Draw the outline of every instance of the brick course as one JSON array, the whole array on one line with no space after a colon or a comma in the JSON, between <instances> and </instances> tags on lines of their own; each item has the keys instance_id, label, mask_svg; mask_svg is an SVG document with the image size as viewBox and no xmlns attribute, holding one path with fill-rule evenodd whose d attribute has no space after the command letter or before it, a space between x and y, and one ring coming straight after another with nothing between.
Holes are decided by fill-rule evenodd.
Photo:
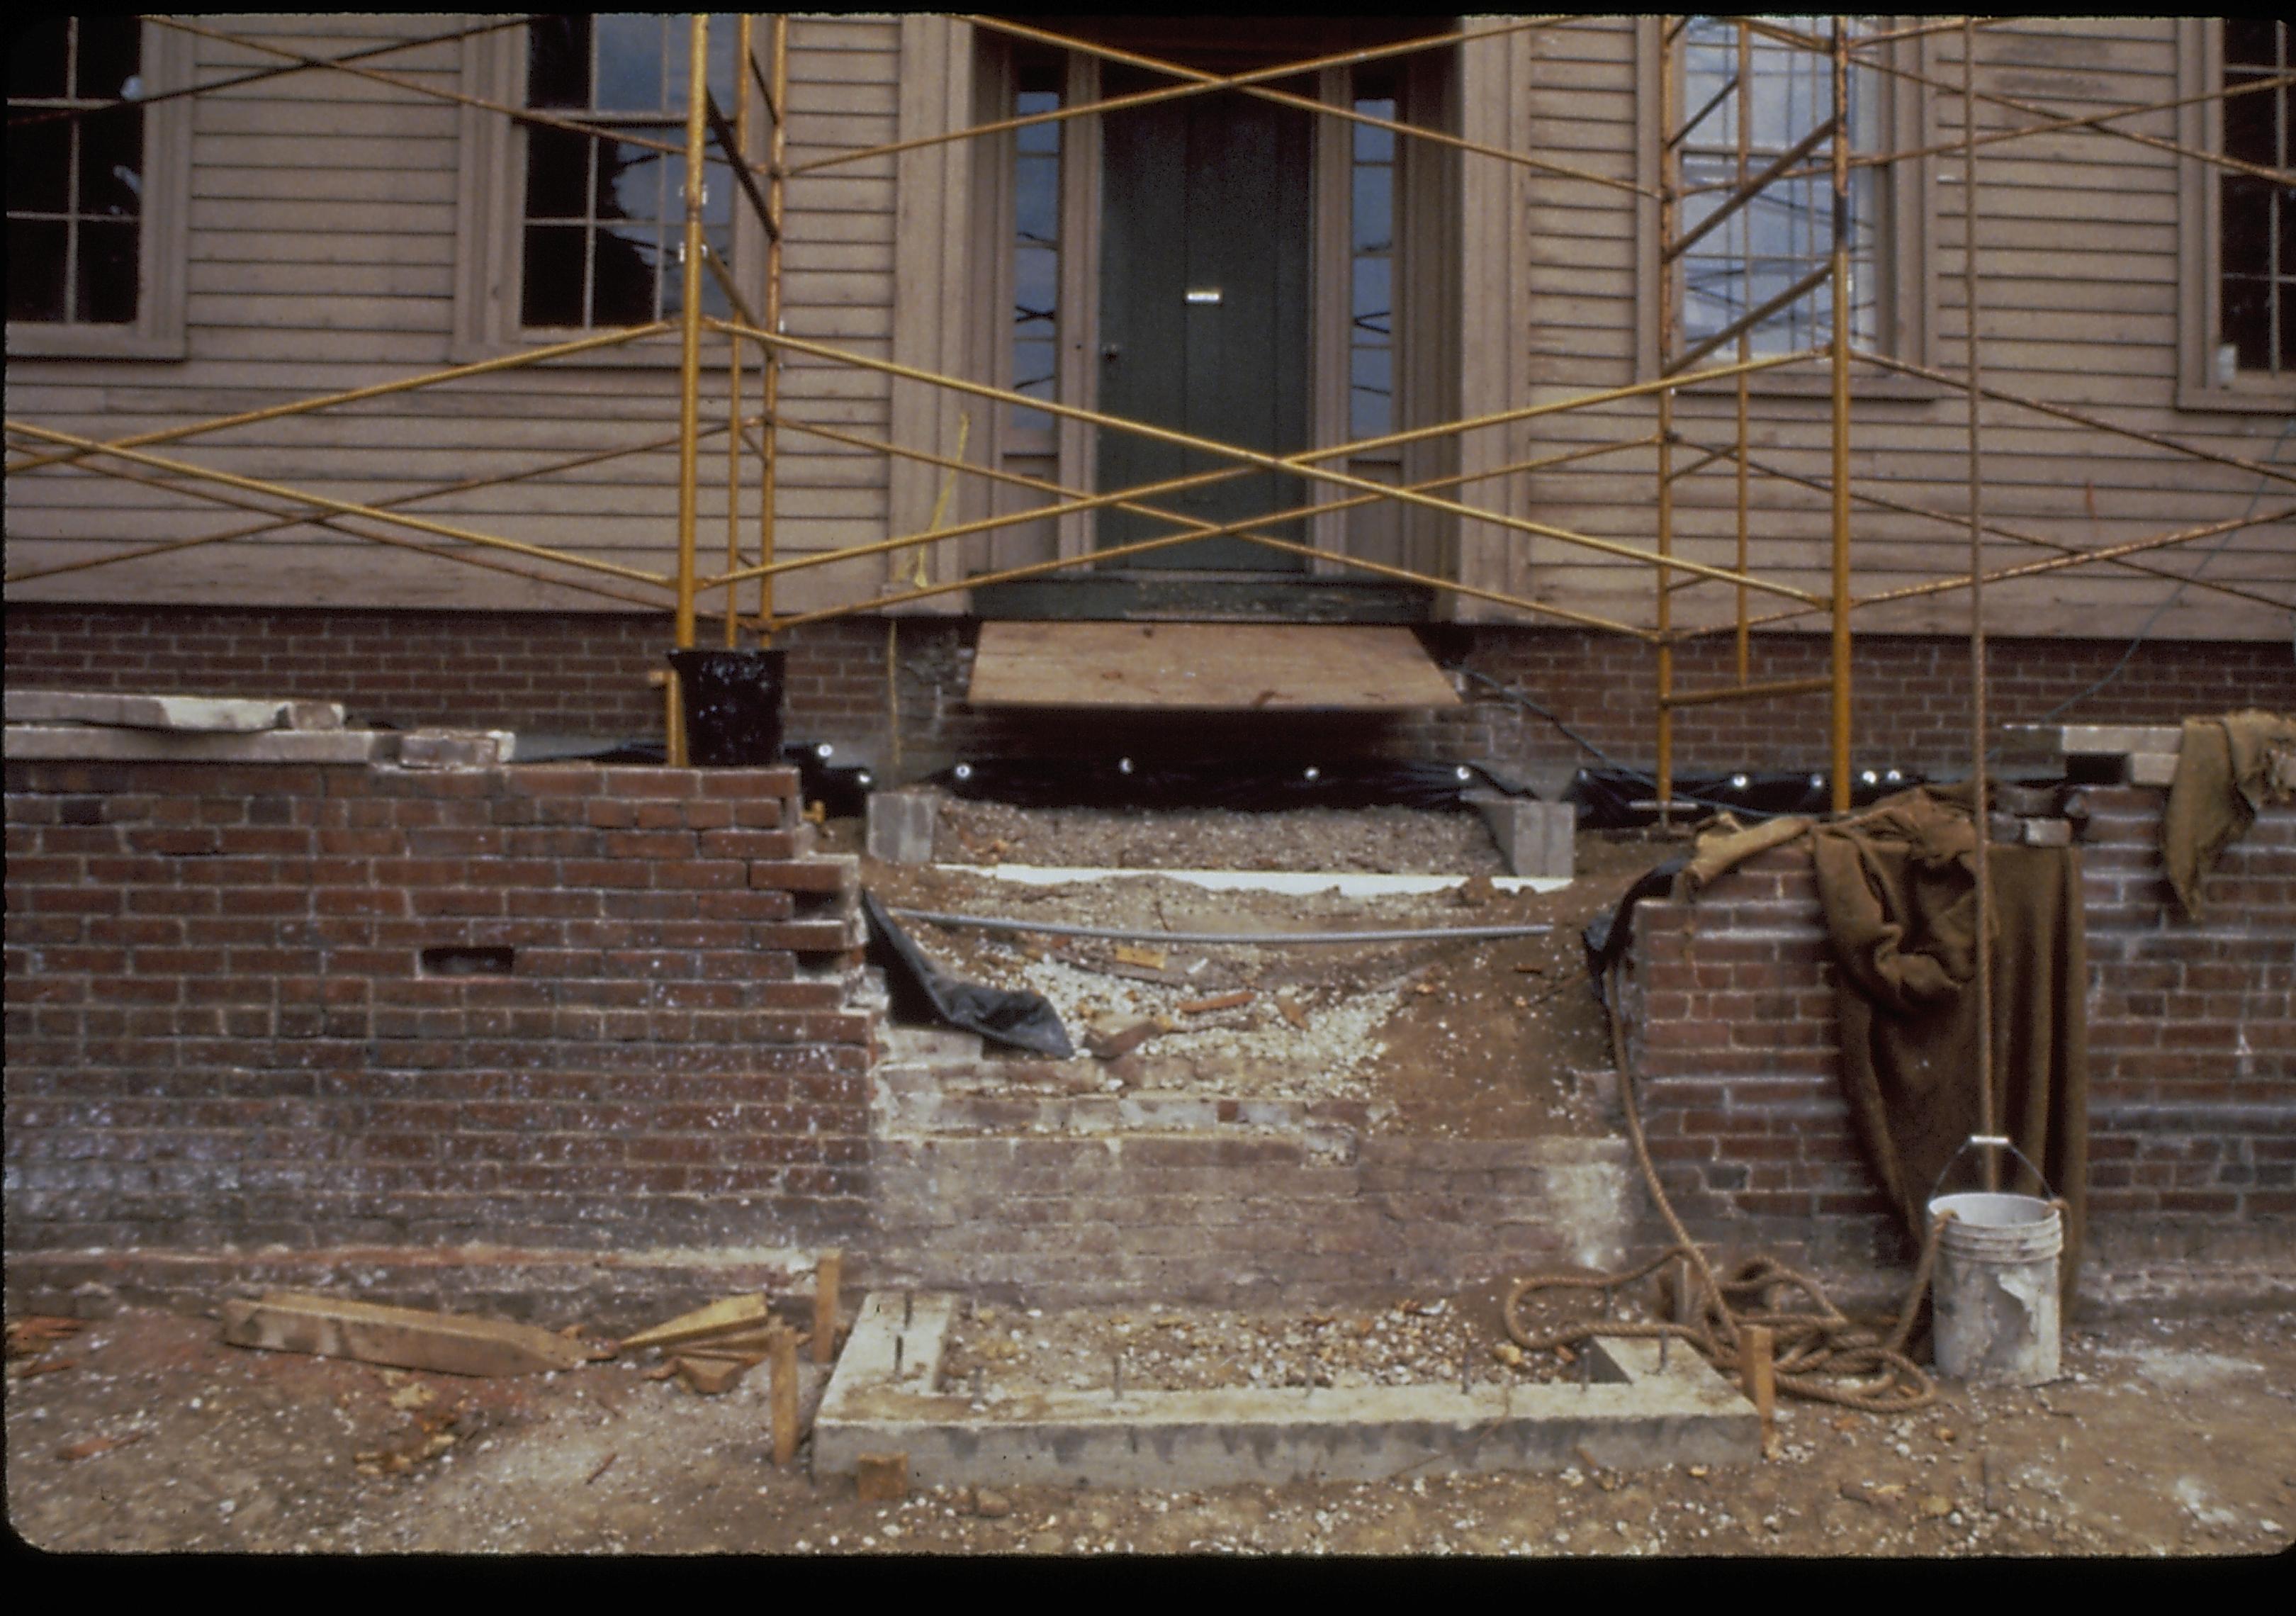
<instances>
[{"instance_id":1,"label":"brick course","mask_svg":"<svg viewBox=\"0 0 2296 1616\"><path fill-rule=\"evenodd\" d=\"M344 767L31 763L7 766L6 1189L10 1252L377 1246L408 1251L471 1243L611 1251L685 1245L748 1248L838 1237L862 1226L867 1194L867 1080L876 1018L846 1006L855 967L850 861L806 857L791 831L796 773L518 766L455 774Z\"/></svg>"},{"instance_id":2,"label":"brick course","mask_svg":"<svg viewBox=\"0 0 2296 1616\"><path fill-rule=\"evenodd\" d=\"M5 672L18 685L341 701L357 719L632 737L659 734L662 700L644 681L669 643L666 621L640 615L9 606ZM790 735L856 744L884 762L895 707L906 762L1073 748L1073 719L972 713L964 707L976 627L967 619L860 618L808 625L785 636ZM1153 756L1375 754L1547 765L1588 760L1558 728L1468 684L1465 708L1416 718L1285 714L1277 726L1261 716L1136 715L1094 721L1095 744ZM1440 659L1519 691L1622 761L1647 767L1653 754L1652 650L1634 641L1582 631L1496 626L1430 628L1425 636ZM1856 760L1936 772L1965 767L1968 696L1966 644L1956 637L1869 635L1856 642L1852 686ZM2284 644L2146 641L2107 688L2060 715L2061 722L2163 723L2250 704L2296 710L2296 664ZM1776 701L1692 708L1677 715L1677 767L1688 770L1822 765L1826 699L1823 693ZM1991 700L1997 722L2034 721L2113 669L2126 641L1993 639ZM1750 677L1759 681L1823 675L1828 649L1823 636L1757 636ZM1731 646L1710 637L1677 650L1677 685L1698 689L1731 682ZM900 671L888 700L889 637Z\"/></svg>"},{"instance_id":3,"label":"brick course","mask_svg":"<svg viewBox=\"0 0 2296 1616\"><path fill-rule=\"evenodd\" d=\"M2089 970L2090 1254L2102 1264L2224 1259L2296 1249L2296 894L2284 873L2296 844L2296 808L2268 809L2207 882L2208 916L2196 923L2181 916L2161 871L2157 840L2165 792L2136 788L2091 788L2082 851ZM1642 1112L1662 1184L1693 1232L1730 1251L1790 1251L1824 1264L1901 1263L1910 1253L1857 1147L1840 1089L1833 964L1806 849L1769 851L1714 882L1693 902L1638 905L1627 1007Z\"/></svg>"}]
</instances>

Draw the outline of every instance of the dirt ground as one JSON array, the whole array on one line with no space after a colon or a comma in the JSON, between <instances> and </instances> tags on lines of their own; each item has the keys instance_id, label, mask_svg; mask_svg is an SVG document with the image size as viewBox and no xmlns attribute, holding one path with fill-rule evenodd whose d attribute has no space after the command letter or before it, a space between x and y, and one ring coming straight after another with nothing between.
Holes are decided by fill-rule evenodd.
<instances>
[{"instance_id":1,"label":"dirt ground","mask_svg":"<svg viewBox=\"0 0 2296 1616\"><path fill-rule=\"evenodd\" d=\"M1257 1098L1365 1101L1374 1130L1492 1138L1603 1131L1574 1074L1610 1064L1604 1021L1587 986L1579 931L1674 847L1637 832L1578 837L1576 879L1560 891L1503 893L1487 883L1505 870L1476 814L1395 808L1203 814L1029 809L943 799L935 867L864 862L864 884L890 907L1167 932L1361 931L1546 924L1545 934L1500 939L1350 945L1156 947L904 922L926 954L952 976L1046 997L1080 1050L1091 1025L1155 1019L1167 1029L1119 1061L1050 1063L1011 1052L996 1055L998 1074L1015 1085L1186 1091ZM1366 870L1467 876L1459 890L1370 898L1207 890L1154 875L1037 887L998 880L963 866L999 864L1136 869ZM1250 1000L1215 1010L1193 1007L1240 993Z\"/></svg>"},{"instance_id":2,"label":"dirt ground","mask_svg":"<svg viewBox=\"0 0 2296 1616\"><path fill-rule=\"evenodd\" d=\"M2068 1333L2062 1381L2036 1389L1948 1389L1932 1408L1893 1419L1789 1403L1777 1459L1742 1465L1218 1488L1172 1492L1049 1489L917 1491L898 1506L859 1503L852 1482L772 1468L763 1371L717 1399L646 1379L647 1358L551 1375L479 1381L225 1346L211 1320L128 1309L42 1344L10 1366L6 1390L8 1521L26 1543L61 1554L173 1551L280 1554L1254 1554L1631 1556L2262 1555L2286 1551L2296 1524L2296 1316L2119 1320ZM1496 1370L1496 1311L1489 1296L1415 1300L1407 1311L1334 1314L1329 1331L1358 1347L1357 1360L1451 1374L1463 1341ZM1136 1328L1176 1339L1167 1354L1237 1383L1283 1372L1280 1336L1314 1334L1309 1315L1286 1321L1191 1315L1185 1338L1138 1308ZM1031 1359L1052 1364L1094 1326L1021 1311L966 1327L1018 1329Z\"/></svg>"}]
</instances>

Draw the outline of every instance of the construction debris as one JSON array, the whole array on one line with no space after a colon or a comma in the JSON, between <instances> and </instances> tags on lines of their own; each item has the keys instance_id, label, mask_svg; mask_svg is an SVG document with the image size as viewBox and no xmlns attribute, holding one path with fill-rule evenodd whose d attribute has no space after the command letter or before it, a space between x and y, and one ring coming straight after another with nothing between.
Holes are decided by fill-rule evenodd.
<instances>
[{"instance_id":1,"label":"construction debris","mask_svg":"<svg viewBox=\"0 0 2296 1616\"><path fill-rule=\"evenodd\" d=\"M906 1452L862 1454L857 1456L856 1474L857 1499L864 1503L898 1503L906 1496L908 1482L908 1456Z\"/></svg>"},{"instance_id":2,"label":"construction debris","mask_svg":"<svg viewBox=\"0 0 2296 1616\"><path fill-rule=\"evenodd\" d=\"M348 1358L399 1367L478 1376L507 1375L574 1369L588 1359L580 1344L536 1326L288 1292L271 1292L258 1301L233 1299L222 1306L223 1339L231 1345Z\"/></svg>"},{"instance_id":3,"label":"construction debris","mask_svg":"<svg viewBox=\"0 0 2296 1616\"><path fill-rule=\"evenodd\" d=\"M723 1394L734 1389L754 1360L737 1358L680 1355L674 1359L678 1376L688 1390L699 1395L712 1396Z\"/></svg>"},{"instance_id":4,"label":"construction debris","mask_svg":"<svg viewBox=\"0 0 2296 1616\"><path fill-rule=\"evenodd\" d=\"M1087 1028L1084 1040L1086 1052L1102 1061L1112 1061L1134 1051L1165 1029L1154 1017L1128 1018L1111 1016L1096 1021Z\"/></svg>"},{"instance_id":5,"label":"construction debris","mask_svg":"<svg viewBox=\"0 0 2296 1616\"><path fill-rule=\"evenodd\" d=\"M764 1295L760 1292L742 1294L719 1300L626 1338L619 1344L626 1350L697 1342L713 1338L761 1332L774 1321Z\"/></svg>"},{"instance_id":6,"label":"construction debris","mask_svg":"<svg viewBox=\"0 0 2296 1616\"><path fill-rule=\"evenodd\" d=\"M84 1327L81 1321L66 1317L37 1315L8 1322L5 1326L5 1356L10 1360L37 1355L55 1342L77 1333Z\"/></svg>"},{"instance_id":7,"label":"construction debris","mask_svg":"<svg viewBox=\"0 0 2296 1616\"><path fill-rule=\"evenodd\" d=\"M97 1437L62 1446L56 1450L56 1457L62 1461L72 1462L97 1456L108 1451L140 1441L148 1433L144 1431L131 1431L117 1437Z\"/></svg>"},{"instance_id":8,"label":"construction debris","mask_svg":"<svg viewBox=\"0 0 2296 1616\"><path fill-rule=\"evenodd\" d=\"M1251 990L1238 990L1183 1003L1177 1006L1178 1013L1191 1015L1207 1013L1240 1007L1251 1002L1256 996Z\"/></svg>"}]
</instances>

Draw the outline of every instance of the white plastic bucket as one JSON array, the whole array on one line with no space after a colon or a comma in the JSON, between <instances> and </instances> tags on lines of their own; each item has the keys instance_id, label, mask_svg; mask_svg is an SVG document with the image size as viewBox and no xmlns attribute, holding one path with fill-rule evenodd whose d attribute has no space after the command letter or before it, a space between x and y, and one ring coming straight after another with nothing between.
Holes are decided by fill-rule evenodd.
<instances>
[{"instance_id":1,"label":"white plastic bucket","mask_svg":"<svg viewBox=\"0 0 2296 1616\"><path fill-rule=\"evenodd\" d=\"M2032 1386L2056 1379L2060 1370L2059 1263L2063 1243L2062 1220L2055 1204L2034 1197L1995 1193L1964 1193L1934 1198L1930 1203L1931 1217L1951 1213L1939 1236L1933 1281L1935 1366L1948 1380Z\"/></svg>"}]
</instances>

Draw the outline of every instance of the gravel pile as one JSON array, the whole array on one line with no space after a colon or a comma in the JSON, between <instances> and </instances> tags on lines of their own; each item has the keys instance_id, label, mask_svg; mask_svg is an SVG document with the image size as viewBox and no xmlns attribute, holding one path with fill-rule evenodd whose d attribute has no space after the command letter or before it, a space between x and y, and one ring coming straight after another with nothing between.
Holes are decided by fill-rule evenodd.
<instances>
[{"instance_id":1,"label":"gravel pile","mask_svg":"<svg viewBox=\"0 0 2296 1616\"><path fill-rule=\"evenodd\" d=\"M1151 868L1303 869L1500 875L1508 873L1479 814L1470 810L1304 808L1275 811L1039 809L938 795L937 858L944 861Z\"/></svg>"}]
</instances>

